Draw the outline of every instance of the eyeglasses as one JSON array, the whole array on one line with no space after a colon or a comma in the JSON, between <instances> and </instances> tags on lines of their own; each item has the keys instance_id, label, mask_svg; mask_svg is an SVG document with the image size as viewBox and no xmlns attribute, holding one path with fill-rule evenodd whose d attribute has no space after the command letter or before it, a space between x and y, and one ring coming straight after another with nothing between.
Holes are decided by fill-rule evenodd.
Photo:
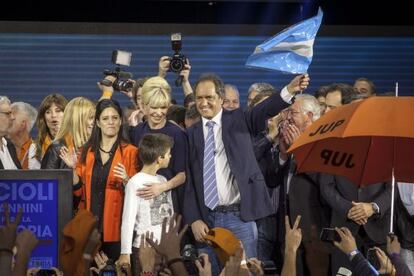
<instances>
[{"instance_id":1,"label":"eyeglasses","mask_svg":"<svg viewBox=\"0 0 414 276\"><path fill-rule=\"evenodd\" d=\"M11 117L12 113L11 111L6 112L2 111L0 111L0 113L6 115L7 117Z\"/></svg>"}]
</instances>

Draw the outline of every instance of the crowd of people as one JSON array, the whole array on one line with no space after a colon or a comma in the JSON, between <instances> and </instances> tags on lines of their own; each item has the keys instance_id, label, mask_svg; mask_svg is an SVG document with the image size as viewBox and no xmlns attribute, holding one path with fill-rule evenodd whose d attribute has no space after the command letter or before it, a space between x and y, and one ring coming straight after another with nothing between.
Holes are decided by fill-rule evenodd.
<instances>
[{"instance_id":1,"label":"crowd of people","mask_svg":"<svg viewBox=\"0 0 414 276\"><path fill-rule=\"evenodd\" d=\"M246 107L241 106L238 88L232 84L225 84L216 74L202 74L192 86L189 80L191 67L188 61L181 73L184 105L175 104L170 86L165 79L171 59L160 57L158 76L135 80L131 91L122 91L131 101L131 106L122 108L112 97L114 90L112 85L99 85L103 96L96 101L82 96L69 100L57 93L46 96L37 109L25 102L11 102L7 96L0 96L0 169L70 169L73 173L73 208L75 216L61 235L71 236L83 224L82 242L75 251L60 248L60 270L55 268L57 275L86 275L100 273L112 264L118 275L188 275L192 273L180 252L185 244L195 246L199 255L193 262L198 275L352 275L413 275L414 269L414 184L398 183L395 195L395 233L389 234L391 187L390 183L375 183L361 189L344 177L323 173L297 173L295 159L287 150L311 124L332 109L371 97L381 96L371 80L364 78L357 79L354 84L334 83L321 87L313 94L305 93L311 79L307 74L296 76L279 91L267 82L250 85ZM29 230L16 233L21 214L11 223L8 208L4 203L5 225L0 228L0 275L36 275L38 268L27 269L28 259L38 240ZM223 260L207 237L215 227L228 228L240 241L240 248ZM320 233L326 228L334 229L338 238L331 242L321 242ZM114 83L115 77L107 75L105 84ZM35 124L37 128L37 138L29 136ZM368 252L373 252L377 263L371 259ZM269 270L266 264L273 261L274 267Z\"/></svg>"}]
</instances>

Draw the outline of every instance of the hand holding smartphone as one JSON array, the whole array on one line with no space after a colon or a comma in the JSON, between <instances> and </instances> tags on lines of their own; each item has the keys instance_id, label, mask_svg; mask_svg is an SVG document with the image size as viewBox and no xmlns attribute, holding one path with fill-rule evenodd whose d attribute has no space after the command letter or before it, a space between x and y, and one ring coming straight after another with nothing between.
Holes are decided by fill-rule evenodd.
<instances>
[{"instance_id":1,"label":"hand holding smartphone","mask_svg":"<svg viewBox=\"0 0 414 276\"><path fill-rule=\"evenodd\" d=\"M331 242L335 241L340 242L341 240L341 239L339 235L336 231L335 228L323 228L321 232L320 237L321 241L327 242Z\"/></svg>"}]
</instances>

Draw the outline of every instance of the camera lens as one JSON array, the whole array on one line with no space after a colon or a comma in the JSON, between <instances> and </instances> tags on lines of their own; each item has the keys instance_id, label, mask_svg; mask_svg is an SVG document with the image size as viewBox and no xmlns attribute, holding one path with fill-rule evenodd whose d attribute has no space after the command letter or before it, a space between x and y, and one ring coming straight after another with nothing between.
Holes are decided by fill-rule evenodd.
<instances>
[{"instance_id":1,"label":"camera lens","mask_svg":"<svg viewBox=\"0 0 414 276\"><path fill-rule=\"evenodd\" d=\"M170 67L171 71L176 72L176 73L182 71L184 67L184 64L182 60L180 59L172 59L170 65Z\"/></svg>"}]
</instances>

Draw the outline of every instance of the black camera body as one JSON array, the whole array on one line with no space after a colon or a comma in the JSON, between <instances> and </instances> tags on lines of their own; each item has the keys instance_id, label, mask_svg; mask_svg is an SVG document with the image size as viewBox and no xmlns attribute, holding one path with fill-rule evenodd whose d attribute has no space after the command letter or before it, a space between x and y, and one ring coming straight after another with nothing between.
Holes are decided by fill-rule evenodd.
<instances>
[{"instance_id":1,"label":"black camera body","mask_svg":"<svg viewBox=\"0 0 414 276\"><path fill-rule=\"evenodd\" d=\"M197 266L195 265L195 261L197 260L202 264L200 265L204 266L204 259L198 256L198 252L194 245L190 244L186 244L182 250L181 253L181 257L184 264L187 270L190 275L198 275L199 273Z\"/></svg>"},{"instance_id":2,"label":"black camera body","mask_svg":"<svg viewBox=\"0 0 414 276\"><path fill-rule=\"evenodd\" d=\"M129 52L118 50L114 50L112 53L112 62L118 66L113 70L104 70L103 73L106 76L110 75L116 78L114 82L112 83L108 80L101 81L102 85L110 86L112 85L113 89L117 91L128 91L132 89L134 83L130 80L133 76L132 73L128 72L122 70L120 66L122 65L126 66L130 66L132 54Z\"/></svg>"},{"instance_id":3,"label":"black camera body","mask_svg":"<svg viewBox=\"0 0 414 276\"><path fill-rule=\"evenodd\" d=\"M185 67L186 61L186 57L183 55L179 53L175 53L170 59L170 65L169 70L172 72L176 73L180 73Z\"/></svg>"},{"instance_id":4,"label":"black camera body","mask_svg":"<svg viewBox=\"0 0 414 276\"><path fill-rule=\"evenodd\" d=\"M180 73L185 67L186 61L186 57L182 54L180 52L182 48L182 44L181 33L173 33L171 36L171 41L172 49L174 52L173 56L170 58L170 62L169 71L176 73Z\"/></svg>"}]
</instances>

